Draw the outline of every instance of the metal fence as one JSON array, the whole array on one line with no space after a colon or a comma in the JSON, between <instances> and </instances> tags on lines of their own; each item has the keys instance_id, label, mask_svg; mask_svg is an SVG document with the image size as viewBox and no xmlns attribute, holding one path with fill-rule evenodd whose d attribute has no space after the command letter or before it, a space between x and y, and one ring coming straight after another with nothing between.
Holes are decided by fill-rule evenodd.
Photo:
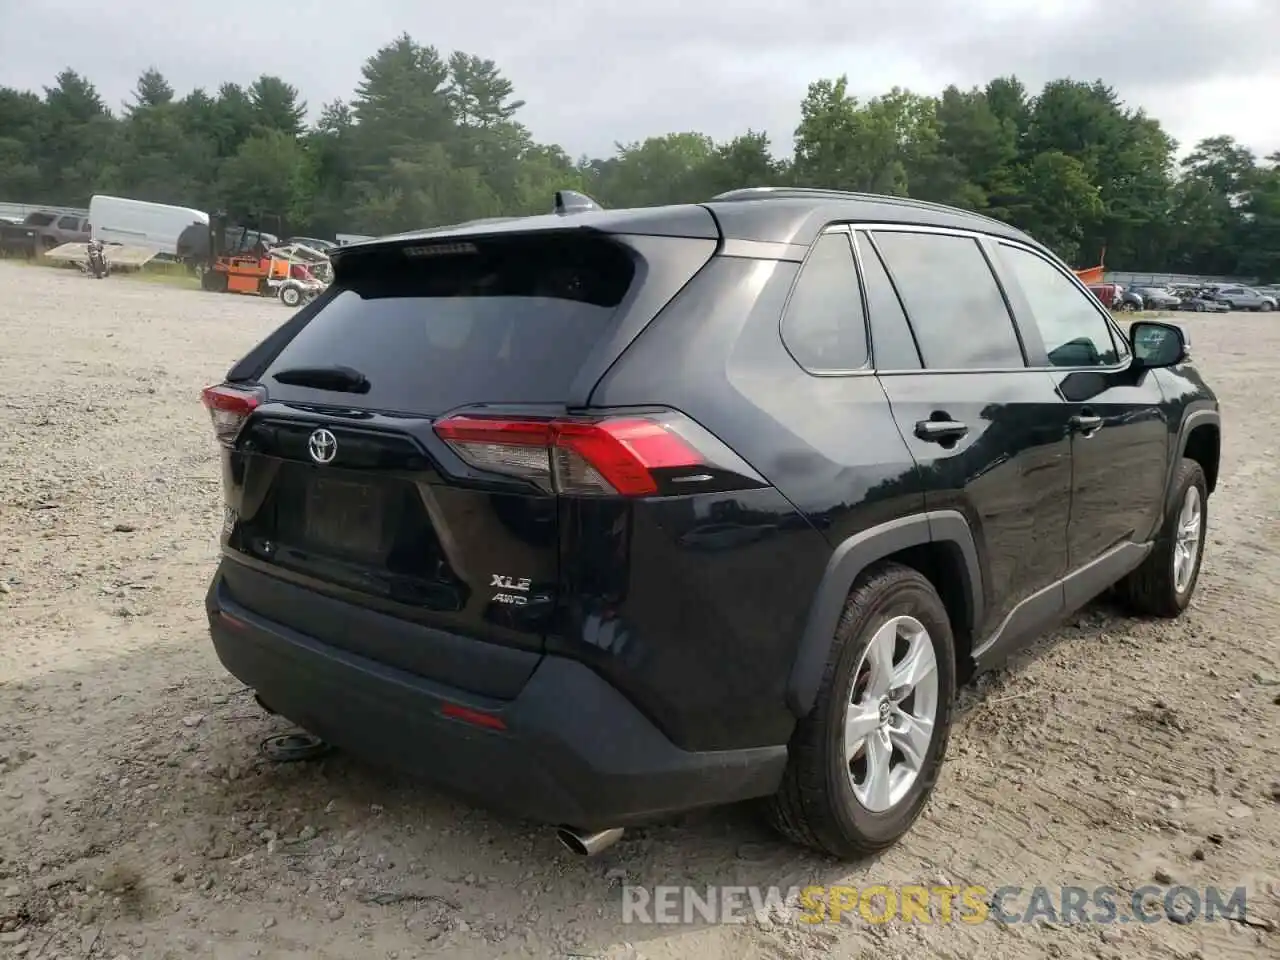
<instances>
[{"instance_id":1,"label":"metal fence","mask_svg":"<svg viewBox=\"0 0 1280 960\"><path fill-rule=\"evenodd\" d=\"M75 208L47 205L0 202L0 218L16 220L22 220L31 213L44 212L60 216L73 215L87 218L90 212L85 208Z\"/></svg>"},{"instance_id":2,"label":"metal fence","mask_svg":"<svg viewBox=\"0 0 1280 960\"><path fill-rule=\"evenodd\" d=\"M1130 287L1150 287L1161 288L1171 286L1200 286L1212 283L1226 283L1251 286L1257 282L1257 278L1247 278L1223 276L1203 276L1166 273L1146 273L1115 271L1107 271L1104 275L1106 282L1117 283Z\"/></svg>"}]
</instances>

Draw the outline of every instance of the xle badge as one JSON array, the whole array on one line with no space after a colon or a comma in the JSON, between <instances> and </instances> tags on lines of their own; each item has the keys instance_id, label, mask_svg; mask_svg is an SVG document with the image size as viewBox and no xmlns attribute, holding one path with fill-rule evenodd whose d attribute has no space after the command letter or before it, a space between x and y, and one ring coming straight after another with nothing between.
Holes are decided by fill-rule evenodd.
<instances>
[{"instance_id":1,"label":"xle badge","mask_svg":"<svg viewBox=\"0 0 1280 960\"><path fill-rule=\"evenodd\" d=\"M498 588L499 592L492 597L491 602L520 606L526 605L528 601L527 594L530 588L531 582L528 578L515 578L494 573L491 577L491 588ZM515 593L507 591L519 591Z\"/></svg>"}]
</instances>

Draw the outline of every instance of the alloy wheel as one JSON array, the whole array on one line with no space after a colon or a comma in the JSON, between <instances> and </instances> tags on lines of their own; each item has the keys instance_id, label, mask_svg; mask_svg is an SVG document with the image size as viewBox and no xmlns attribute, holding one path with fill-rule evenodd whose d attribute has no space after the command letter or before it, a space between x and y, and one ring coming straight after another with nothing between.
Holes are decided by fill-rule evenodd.
<instances>
[{"instance_id":1,"label":"alloy wheel","mask_svg":"<svg viewBox=\"0 0 1280 960\"><path fill-rule=\"evenodd\" d=\"M1186 492L1179 515L1175 536L1173 556L1174 588L1181 595L1188 589L1198 565L1200 556L1203 515L1201 495L1198 486L1189 486Z\"/></svg>"},{"instance_id":2,"label":"alloy wheel","mask_svg":"<svg viewBox=\"0 0 1280 960\"><path fill-rule=\"evenodd\" d=\"M912 616L894 616L875 631L856 670L852 694L846 710L843 738L844 754L854 795L863 807L876 814L890 810L907 795L924 766L933 739L939 704L939 675L933 641L923 624Z\"/></svg>"}]
</instances>

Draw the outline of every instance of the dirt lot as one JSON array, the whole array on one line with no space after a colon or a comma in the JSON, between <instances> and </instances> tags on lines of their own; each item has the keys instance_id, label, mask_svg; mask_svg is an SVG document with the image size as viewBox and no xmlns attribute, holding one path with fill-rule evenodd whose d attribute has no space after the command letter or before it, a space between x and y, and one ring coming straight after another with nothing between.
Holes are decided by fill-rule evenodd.
<instances>
[{"instance_id":1,"label":"dirt lot","mask_svg":"<svg viewBox=\"0 0 1280 960\"><path fill-rule=\"evenodd\" d=\"M96 284L69 272L0 265L0 957L596 957L810 960L820 957L1085 958L1280 956L1280 561L1276 521L1280 500L1280 320L1270 316L1188 317L1197 356L1224 401L1224 462L1198 600L1180 623L1135 623L1096 607L970 691L935 800L908 840L878 861L844 869L777 843L747 810L721 810L631 833L605 856L587 862L562 851L549 831L499 819L340 756L309 764L275 765L259 755L259 742L288 726L265 715L216 661L206 637L201 606L221 517L212 435L197 392L286 314L279 304L165 288L123 278ZM621 924L621 884L851 884L1112 885L1123 890L1157 881L1248 888L1250 922L1135 925L803 925L783 911L740 925L661 927Z\"/></svg>"}]
</instances>

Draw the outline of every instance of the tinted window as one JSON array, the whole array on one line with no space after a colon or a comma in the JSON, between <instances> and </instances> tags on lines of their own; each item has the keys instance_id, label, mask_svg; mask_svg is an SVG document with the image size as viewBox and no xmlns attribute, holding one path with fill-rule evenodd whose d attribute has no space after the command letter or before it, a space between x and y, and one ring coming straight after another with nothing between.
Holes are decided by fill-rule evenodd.
<instances>
[{"instance_id":1,"label":"tinted window","mask_svg":"<svg viewBox=\"0 0 1280 960\"><path fill-rule=\"evenodd\" d=\"M873 235L901 295L926 367L936 369L1000 369L1024 367L1024 361L1011 318L998 285L978 243L972 238L927 233L879 232Z\"/></svg>"},{"instance_id":2,"label":"tinted window","mask_svg":"<svg viewBox=\"0 0 1280 960\"><path fill-rule=\"evenodd\" d=\"M876 367L882 370L904 370L921 368L920 358L905 313L877 252L865 233L859 231L856 236L861 263L869 313L872 342L872 353Z\"/></svg>"},{"instance_id":3,"label":"tinted window","mask_svg":"<svg viewBox=\"0 0 1280 960\"><path fill-rule=\"evenodd\" d=\"M63 230L74 231L78 230L80 222L78 217L73 216L65 216L58 220L57 227Z\"/></svg>"},{"instance_id":4,"label":"tinted window","mask_svg":"<svg viewBox=\"0 0 1280 960\"><path fill-rule=\"evenodd\" d=\"M843 232L822 236L802 268L788 305L782 327L783 340L791 354L800 365L813 372L834 372L855 370L864 366L867 359L867 350L864 315L856 268L848 235Z\"/></svg>"},{"instance_id":5,"label":"tinted window","mask_svg":"<svg viewBox=\"0 0 1280 960\"><path fill-rule=\"evenodd\" d=\"M25 222L28 225L39 227L44 227L53 223L55 218L53 214L36 213L27 215Z\"/></svg>"},{"instance_id":6,"label":"tinted window","mask_svg":"<svg viewBox=\"0 0 1280 960\"><path fill-rule=\"evenodd\" d=\"M423 243L411 256L401 247L379 247L349 254L336 265L335 294L270 364L263 379L273 398L333 402L348 399L370 409L436 414L461 405L480 402L563 402L584 360L610 326L611 317L630 287L636 267L627 251L607 240L578 237L545 237L505 239L480 246ZM369 392L358 397L279 383L272 376L286 368L344 365L363 373L370 382ZM452 252L428 255L427 251L443 248Z\"/></svg>"},{"instance_id":7,"label":"tinted window","mask_svg":"<svg viewBox=\"0 0 1280 960\"><path fill-rule=\"evenodd\" d=\"M1052 365L1078 367L1116 364L1118 356L1109 325L1084 292L1080 290L1058 269L1045 259L1025 249L1001 245L999 254L1024 294Z\"/></svg>"}]
</instances>

